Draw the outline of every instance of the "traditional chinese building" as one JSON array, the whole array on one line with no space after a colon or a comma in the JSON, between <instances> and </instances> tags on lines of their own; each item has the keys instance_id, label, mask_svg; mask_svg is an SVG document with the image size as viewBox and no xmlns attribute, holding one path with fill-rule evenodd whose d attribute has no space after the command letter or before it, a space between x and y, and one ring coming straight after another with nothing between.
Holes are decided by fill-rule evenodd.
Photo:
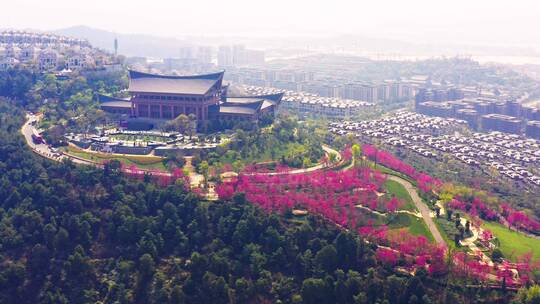
<instances>
[{"instance_id":1,"label":"traditional chinese building","mask_svg":"<svg viewBox=\"0 0 540 304\"><path fill-rule=\"evenodd\" d=\"M210 117L211 119L243 121L257 121L264 115L269 115L274 116L277 108L283 96L283 93L269 95L253 96L227 97L216 106L211 107Z\"/></svg>"},{"instance_id":2,"label":"traditional chinese building","mask_svg":"<svg viewBox=\"0 0 540 304\"><path fill-rule=\"evenodd\" d=\"M274 116L276 110L281 101L283 94L256 96L226 97L227 87L222 85L224 72L200 75L180 76L150 74L136 71L129 71L129 91L131 95L131 116L135 118L157 120L168 120L173 119L182 114L188 115L193 114L199 122L213 120L256 121L266 114ZM101 105L105 111L112 112L112 108ZM120 105L125 108L125 102Z\"/></svg>"},{"instance_id":3,"label":"traditional chinese building","mask_svg":"<svg viewBox=\"0 0 540 304\"><path fill-rule=\"evenodd\" d=\"M129 71L129 75L130 81L128 90L132 96L133 110L133 116L142 118L165 119L173 119L181 114L187 115L192 114L199 120L203 121L208 120L209 107L218 105L221 99L222 91L222 81L224 72L220 72L211 74L187 76L172 76L151 74L133 71Z\"/></svg>"},{"instance_id":4,"label":"traditional chinese building","mask_svg":"<svg viewBox=\"0 0 540 304\"><path fill-rule=\"evenodd\" d=\"M100 104L100 107L103 111L114 114L118 114L131 115L132 109L132 102L127 98L120 98L114 97L98 94L97 97Z\"/></svg>"}]
</instances>

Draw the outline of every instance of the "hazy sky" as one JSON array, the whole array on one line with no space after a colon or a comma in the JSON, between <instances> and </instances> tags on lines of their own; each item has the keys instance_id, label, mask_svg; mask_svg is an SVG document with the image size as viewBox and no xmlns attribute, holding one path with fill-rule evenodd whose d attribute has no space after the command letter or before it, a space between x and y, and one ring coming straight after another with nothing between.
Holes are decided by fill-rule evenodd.
<instances>
[{"instance_id":1,"label":"hazy sky","mask_svg":"<svg viewBox=\"0 0 540 304\"><path fill-rule=\"evenodd\" d=\"M48 30L77 25L86 25L124 33L145 33L157 35L180 37L184 35L255 35L259 36L308 35L327 35L343 33L351 33L384 38L415 39L429 41L445 41L489 43L508 43L526 45L540 45L540 0L534 0L391 0L270 0L266 1L248 0L191 0L84 0L3 0L0 13L0 27L17 28L28 28Z\"/></svg>"}]
</instances>

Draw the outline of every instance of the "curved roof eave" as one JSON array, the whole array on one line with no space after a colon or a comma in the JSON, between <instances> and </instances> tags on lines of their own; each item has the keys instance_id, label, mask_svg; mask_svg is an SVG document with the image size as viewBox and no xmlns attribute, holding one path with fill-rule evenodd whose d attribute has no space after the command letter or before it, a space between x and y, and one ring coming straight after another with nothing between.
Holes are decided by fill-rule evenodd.
<instances>
[{"instance_id":1,"label":"curved roof eave","mask_svg":"<svg viewBox=\"0 0 540 304\"><path fill-rule=\"evenodd\" d=\"M224 70L219 72L206 74L192 75L167 75L155 74L137 71L129 70L129 76L131 79L144 78L153 78L176 79L199 79L214 80L218 80L222 79L225 71Z\"/></svg>"}]
</instances>

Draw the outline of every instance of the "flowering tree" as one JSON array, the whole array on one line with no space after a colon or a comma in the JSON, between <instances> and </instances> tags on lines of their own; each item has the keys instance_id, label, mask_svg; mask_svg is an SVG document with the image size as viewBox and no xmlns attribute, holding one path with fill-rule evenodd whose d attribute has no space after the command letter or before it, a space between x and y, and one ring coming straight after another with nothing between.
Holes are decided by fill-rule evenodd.
<instances>
[{"instance_id":1,"label":"flowering tree","mask_svg":"<svg viewBox=\"0 0 540 304\"><path fill-rule=\"evenodd\" d=\"M439 187L442 183L438 180L424 173L416 171L413 167L405 163L398 159L390 153L385 151L379 151L376 147L367 144L362 146L362 152L366 157L387 167L404 174L412 178L416 181L417 185L421 191L426 192L431 191L433 187Z\"/></svg>"},{"instance_id":2,"label":"flowering tree","mask_svg":"<svg viewBox=\"0 0 540 304\"><path fill-rule=\"evenodd\" d=\"M393 266L394 266L398 263L399 257L399 252L395 250L389 248L379 247L376 252L376 258L382 263L386 265Z\"/></svg>"}]
</instances>

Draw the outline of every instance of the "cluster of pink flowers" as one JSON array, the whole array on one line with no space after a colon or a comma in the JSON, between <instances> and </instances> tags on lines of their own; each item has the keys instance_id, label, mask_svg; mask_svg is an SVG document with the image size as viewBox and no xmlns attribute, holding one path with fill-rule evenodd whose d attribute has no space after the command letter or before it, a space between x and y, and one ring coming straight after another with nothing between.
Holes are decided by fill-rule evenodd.
<instances>
[{"instance_id":1,"label":"cluster of pink flowers","mask_svg":"<svg viewBox=\"0 0 540 304\"><path fill-rule=\"evenodd\" d=\"M369 208L381 211L395 211L399 206L399 202L395 200L389 200L379 199L376 193L381 190L386 177L378 172L366 168L343 171L331 171L325 172L317 171L308 173L272 175L249 172L240 174L236 180L218 185L216 191L221 199L229 199L235 191L245 193L248 200L258 205L266 211L284 212L296 208L304 209L310 212L323 215L327 218L344 226L350 227L349 223L354 221L357 212L355 207L360 203Z\"/></svg>"},{"instance_id":2,"label":"cluster of pink flowers","mask_svg":"<svg viewBox=\"0 0 540 304\"><path fill-rule=\"evenodd\" d=\"M505 219L508 226L512 226L519 229L532 232L536 232L540 231L540 222L530 218L530 217L521 211L518 211L509 206L506 202L501 205L501 216Z\"/></svg>"},{"instance_id":3,"label":"cluster of pink flowers","mask_svg":"<svg viewBox=\"0 0 540 304\"><path fill-rule=\"evenodd\" d=\"M468 279L476 279L480 281L492 281L494 278L499 284L505 281L507 285L517 287L525 285L531 278L533 270L538 268L531 262L531 255L529 254L519 257L517 263L512 263L507 261L491 266L480 258L480 255L473 256L462 252L458 252L453 255L454 262L454 266L453 270L454 274Z\"/></svg>"},{"instance_id":4,"label":"cluster of pink flowers","mask_svg":"<svg viewBox=\"0 0 540 304\"><path fill-rule=\"evenodd\" d=\"M399 252L390 248L383 247L379 247L376 252L376 256L377 260L384 264L391 266L396 266L399 260Z\"/></svg>"},{"instance_id":5,"label":"cluster of pink flowers","mask_svg":"<svg viewBox=\"0 0 540 304\"><path fill-rule=\"evenodd\" d=\"M497 212L492 209L485 203L478 198L474 198L472 201L462 200L458 195L447 204L449 208L463 211L468 213L474 217L479 217L485 220L491 221L496 220L498 216Z\"/></svg>"},{"instance_id":6,"label":"cluster of pink flowers","mask_svg":"<svg viewBox=\"0 0 540 304\"><path fill-rule=\"evenodd\" d=\"M391 246L388 250L381 249L376 253L382 263L394 264L398 263L402 266L414 268L429 266L429 270L434 273L445 271L445 266L440 263L445 250L431 244L422 236L414 236L405 231L397 233L389 233L387 225L376 226L372 219L366 221L356 206L360 204L367 208L381 212L395 212L400 206L401 202L394 198L389 200L377 195L385 181L385 176L379 172L368 168L356 168L351 170L341 171L317 171L308 173L275 175L249 173L239 175L237 179L216 186L216 192L221 199L229 201L235 192L244 192L248 201L252 202L268 212L276 212L283 213L296 209L305 210L313 214L320 215L343 228L356 231L370 241L383 246Z\"/></svg>"},{"instance_id":7,"label":"cluster of pink flowers","mask_svg":"<svg viewBox=\"0 0 540 304\"><path fill-rule=\"evenodd\" d=\"M485 245L487 245L490 240L493 239L493 235L491 231L487 229L483 229L480 234L480 241Z\"/></svg>"},{"instance_id":8,"label":"cluster of pink flowers","mask_svg":"<svg viewBox=\"0 0 540 304\"><path fill-rule=\"evenodd\" d=\"M478 217L485 220L492 221L498 220L503 224L522 230L532 232L538 232L540 229L540 222L532 219L521 211L518 211L512 208L506 203L502 203L499 211L495 208L490 208L487 204L477 197L470 199L463 199L458 195L456 195L453 200L448 203L447 207L452 209L459 210L469 213L473 217Z\"/></svg>"},{"instance_id":9,"label":"cluster of pink flowers","mask_svg":"<svg viewBox=\"0 0 540 304\"><path fill-rule=\"evenodd\" d=\"M235 192L235 189L233 185L235 183L221 183L223 184L216 185L215 190L216 193L220 199L225 200L231 200Z\"/></svg>"},{"instance_id":10,"label":"cluster of pink flowers","mask_svg":"<svg viewBox=\"0 0 540 304\"><path fill-rule=\"evenodd\" d=\"M482 262L478 256L470 256L465 253L460 251L455 253L453 257L454 262L453 273L458 276L468 279L477 279L483 281L487 281L493 269L486 263Z\"/></svg>"},{"instance_id":11,"label":"cluster of pink flowers","mask_svg":"<svg viewBox=\"0 0 540 304\"><path fill-rule=\"evenodd\" d=\"M424 173L418 171L413 167L403 162L394 156L390 153L386 151L379 150L375 147L368 144L362 145L362 150L365 156L374 161L394 170L404 174L412 178L416 181L418 188L424 192L428 192L434 187L441 185L441 181L438 180Z\"/></svg>"},{"instance_id":12,"label":"cluster of pink flowers","mask_svg":"<svg viewBox=\"0 0 540 304\"><path fill-rule=\"evenodd\" d=\"M188 186L189 188L190 182L189 177L183 174L182 169L176 168L171 172L161 171L156 169L152 170L143 170L134 165L130 166L126 166L122 165L120 170L128 177L141 180L144 179L144 175L148 175L160 186L165 187L174 183L178 180L183 180L183 183L187 190Z\"/></svg>"},{"instance_id":13,"label":"cluster of pink flowers","mask_svg":"<svg viewBox=\"0 0 540 304\"><path fill-rule=\"evenodd\" d=\"M444 263L445 248L431 244L425 236L414 236L406 231L402 230L397 233L388 235L386 241L389 247L397 250L404 266L417 269L426 267L430 273L435 275L446 272L447 268L445 262Z\"/></svg>"}]
</instances>

